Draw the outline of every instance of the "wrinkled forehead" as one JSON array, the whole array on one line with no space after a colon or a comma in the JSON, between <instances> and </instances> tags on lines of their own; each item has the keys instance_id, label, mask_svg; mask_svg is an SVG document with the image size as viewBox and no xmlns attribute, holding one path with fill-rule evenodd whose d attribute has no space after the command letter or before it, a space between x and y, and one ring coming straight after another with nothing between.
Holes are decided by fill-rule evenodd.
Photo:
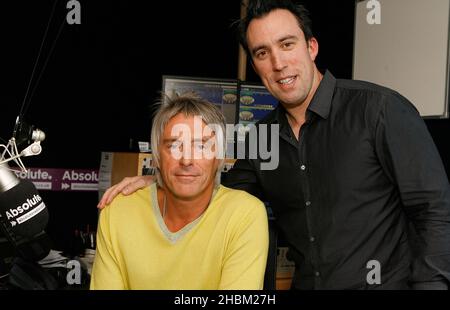
<instances>
[{"instance_id":1,"label":"wrinkled forehead","mask_svg":"<svg viewBox=\"0 0 450 310\"><path fill-rule=\"evenodd\" d=\"M218 126L218 124L207 124L204 119L201 115L186 115L179 113L170 119L166 125L164 129L164 139L178 138L183 137L190 137L193 139L203 139L208 138L214 136Z\"/></svg>"}]
</instances>

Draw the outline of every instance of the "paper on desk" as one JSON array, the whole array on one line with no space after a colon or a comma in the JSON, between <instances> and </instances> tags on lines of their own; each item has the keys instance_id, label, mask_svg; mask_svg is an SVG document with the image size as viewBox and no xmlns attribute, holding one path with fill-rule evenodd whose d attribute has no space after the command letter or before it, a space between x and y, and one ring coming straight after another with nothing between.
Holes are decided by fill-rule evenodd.
<instances>
[{"instance_id":1,"label":"paper on desk","mask_svg":"<svg viewBox=\"0 0 450 310\"><path fill-rule=\"evenodd\" d=\"M63 264L65 265L62 267L66 267L65 261L69 259L68 258L64 256L61 255L62 251L50 250L49 254L44 258L37 263L43 267L49 267L47 268L54 267L61 267L62 263Z\"/></svg>"}]
</instances>

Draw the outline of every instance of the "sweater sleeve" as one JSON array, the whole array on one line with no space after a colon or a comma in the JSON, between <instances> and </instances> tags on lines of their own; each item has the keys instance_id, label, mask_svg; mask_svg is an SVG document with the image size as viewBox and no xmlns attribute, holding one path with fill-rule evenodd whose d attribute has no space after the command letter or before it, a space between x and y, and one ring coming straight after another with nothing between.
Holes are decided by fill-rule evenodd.
<instances>
[{"instance_id":1,"label":"sweater sleeve","mask_svg":"<svg viewBox=\"0 0 450 310\"><path fill-rule=\"evenodd\" d=\"M239 213L239 219L234 228L233 234L225 257L219 289L226 290L258 290L263 288L264 275L268 251L268 223L266 210L262 202L251 196L251 203L246 204L247 209L245 214Z\"/></svg>"},{"instance_id":2,"label":"sweater sleeve","mask_svg":"<svg viewBox=\"0 0 450 310\"><path fill-rule=\"evenodd\" d=\"M104 289L113 290L121 290L126 288L125 283L120 271L119 265L112 246L110 231L111 225L110 220L110 216L113 206L111 206L101 211L97 233L97 242L96 253L93 266L90 285L90 290L100 290Z\"/></svg>"}]
</instances>

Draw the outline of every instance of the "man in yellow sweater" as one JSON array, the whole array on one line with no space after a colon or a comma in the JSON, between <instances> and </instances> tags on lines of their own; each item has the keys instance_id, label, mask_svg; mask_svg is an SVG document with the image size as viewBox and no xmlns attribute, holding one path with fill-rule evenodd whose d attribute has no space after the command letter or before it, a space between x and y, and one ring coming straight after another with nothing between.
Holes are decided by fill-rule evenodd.
<instances>
[{"instance_id":1,"label":"man in yellow sweater","mask_svg":"<svg viewBox=\"0 0 450 310\"><path fill-rule=\"evenodd\" d=\"M118 196L109 207L101 211L97 236L97 250L91 278L91 289L262 289L268 249L268 228L266 210L261 201L243 191L230 189L220 185L220 173L225 152L225 123L223 115L216 106L194 96L182 96L161 105L154 118L151 137L153 156L157 169L156 176L157 182L128 196Z\"/></svg>"}]
</instances>

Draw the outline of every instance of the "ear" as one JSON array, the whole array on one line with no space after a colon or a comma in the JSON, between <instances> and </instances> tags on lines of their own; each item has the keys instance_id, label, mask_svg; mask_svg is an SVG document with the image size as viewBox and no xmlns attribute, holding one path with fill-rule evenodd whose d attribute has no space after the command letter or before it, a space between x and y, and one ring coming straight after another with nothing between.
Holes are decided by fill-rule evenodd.
<instances>
[{"instance_id":1,"label":"ear","mask_svg":"<svg viewBox=\"0 0 450 310\"><path fill-rule=\"evenodd\" d=\"M225 160L226 159L217 159L216 157L214 165L214 171L216 171L216 173L220 170L222 170L224 166Z\"/></svg>"},{"instance_id":2,"label":"ear","mask_svg":"<svg viewBox=\"0 0 450 310\"><path fill-rule=\"evenodd\" d=\"M316 61L315 60L318 54L319 49L319 45L317 40L315 39L317 38L312 37L308 42L308 50L310 57L312 61Z\"/></svg>"}]
</instances>

